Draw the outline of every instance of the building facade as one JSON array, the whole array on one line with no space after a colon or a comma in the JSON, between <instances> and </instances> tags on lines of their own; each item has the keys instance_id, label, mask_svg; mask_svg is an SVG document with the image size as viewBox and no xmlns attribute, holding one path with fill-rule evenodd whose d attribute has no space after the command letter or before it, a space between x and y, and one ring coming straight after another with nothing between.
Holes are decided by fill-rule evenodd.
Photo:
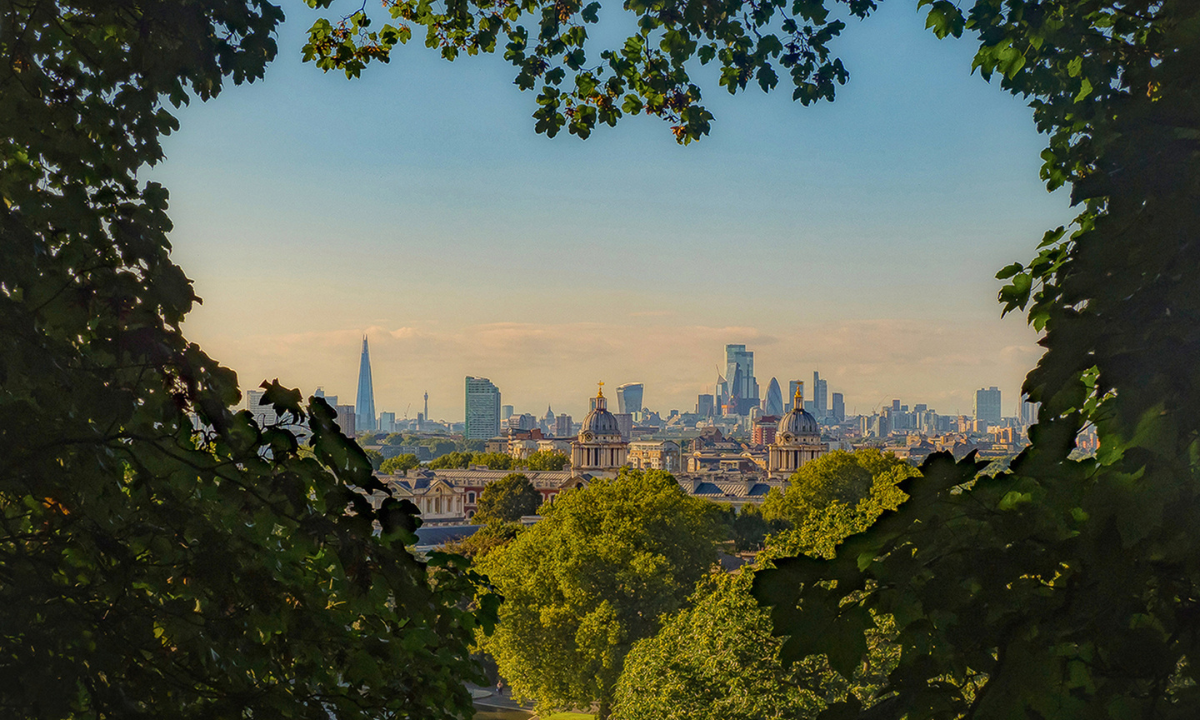
<instances>
[{"instance_id":1,"label":"building facade","mask_svg":"<svg viewBox=\"0 0 1200 720\"><path fill-rule=\"evenodd\" d=\"M487 440L500 434L501 426L501 394L497 386L486 378L467 376L465 380L465 438Z\"/></svg>"},{"instance_id":2,"label":"building facade","mask_svg":"<svg viewBox=\"0 0 1200 720\"><path fill-rule=\"evenodd\" d=\"M682 469L681 452L680 446L675 441L666 440L662 441L640 441L630 443L628 451L628 464L633 468L663 470L669 472L678 472Z\"/></svg>"}]
</instances>

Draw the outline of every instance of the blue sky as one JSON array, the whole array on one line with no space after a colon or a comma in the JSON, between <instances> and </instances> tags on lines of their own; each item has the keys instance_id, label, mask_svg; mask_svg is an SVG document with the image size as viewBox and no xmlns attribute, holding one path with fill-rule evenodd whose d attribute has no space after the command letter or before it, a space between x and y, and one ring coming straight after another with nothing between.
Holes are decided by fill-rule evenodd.
<instances>
[{"instance_id":1,"label":"blue sky","mask_svg":"<svg viewBox=\"0 0 1200 720\"><path fill-rule=\"evenodd\" d=\"M434 418L461 419L463 375L490 376L518 411L583 413L596 383L645 382L648 407L689 409L712 381L726 342L744 342L755 352L760 384L821 373L861 413L892 397L968 414L974 388L999 385L1008 408L1039 352L1021 317L998 318L996 269L1031 255L1041 233L1072 218L1065 193L1048 194L1038 178L1040 139L1022 102L970 74L973 41L937 41L909 2L885 2L874 17L851 24L835 47L853 76L835 103L804 108L786 92L727 95L709 75L700 76L714 121L711 137L687 147L677 146L664 122L632 117L583 141L565 134L552 140L533 132L533 96L511 85L512 70L497 56L445 62L417 42L353 81L300 63L299 47L315 13L289 4L278 57L261 83L229 89L216 100L180 111L182 130L166 141L168 161L148 175L170 188L175 254L205 300L184 325L187 333L253 387L264 377L348 397L354 392L359 336L372 338L377 408L413 415L427 389Z\"/></svg>"}]
</instances>

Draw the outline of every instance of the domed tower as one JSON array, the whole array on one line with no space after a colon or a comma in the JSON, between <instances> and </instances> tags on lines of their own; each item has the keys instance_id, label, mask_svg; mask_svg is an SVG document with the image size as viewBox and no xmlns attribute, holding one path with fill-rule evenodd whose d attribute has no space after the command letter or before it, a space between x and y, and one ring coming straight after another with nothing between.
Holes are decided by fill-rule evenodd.
<instances>
[{"instance_id":1,"label":"domed tower","mask_svg":"<svg viewBox=\"0 0 1200 720\"><path fill-rule=\"evenodd\" d=\"M778 424L774 443L769 446L768 463L768 472L773 475L790 475L806 463L828 453L828 445L821 443L821 434L820 427L813 415L803 409L803 384L796 391L792 409L782 417Z\"/></svg>"},{"instance_id":2,"label":"domed tower","mask_svg":"<svg viewBox=\"0 0 1200 720\"><path fill-rule=\"evenodd\" d=\"M590 471L607 470L616 470L626 464L628 452L628 444L623 440L616 417L607 410L607 402L602 393L602 382L601 387L594 401L594 409L590 411L583 421L577 440L572 443L572 470Z\"/></svg>"}]
</instances>

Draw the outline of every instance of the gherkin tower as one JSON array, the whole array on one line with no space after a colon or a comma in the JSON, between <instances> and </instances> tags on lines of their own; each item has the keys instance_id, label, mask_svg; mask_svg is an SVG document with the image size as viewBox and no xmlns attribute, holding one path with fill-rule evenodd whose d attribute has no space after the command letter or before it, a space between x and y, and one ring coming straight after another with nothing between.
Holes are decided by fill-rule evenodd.
<instances>
[{"instance_id":1,"label":"gherkin tower","mask_svg":"<svg viewBox=\"0 0 1200 720\"><path fill-rule=\"evenodd\" d=\"M355 426L358 431L372 431L377 428L368 342L367 338L364 334L362 345L362 349L358 382L358 390L355 411Z\"/></svg>"}]
</instances>

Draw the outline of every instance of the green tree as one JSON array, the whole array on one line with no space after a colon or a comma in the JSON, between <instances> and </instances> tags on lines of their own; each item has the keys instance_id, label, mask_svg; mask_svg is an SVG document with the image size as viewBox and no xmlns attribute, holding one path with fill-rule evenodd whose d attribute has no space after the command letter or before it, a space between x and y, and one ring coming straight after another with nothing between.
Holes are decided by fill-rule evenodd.
<instances>
[{"instance_id":1,"label":"green tree","mask_svg":"<svg viewBox=\"0 0 1200 720\"><path fill-rule=\"evenodd\" d=\"M452 452L437 458L428 463L428 467L432 469L466 469L473 461L473 454L469 453Z\"/></svg>"},{"instance_id":2,"label":"green tree","mask_svg":"<svg viewBox=\"0 0 1200 720\"><path fill-rule=\"evenodd\" d=\"M885 509L894 509L905 497L895 486L904 479L918 474L917 470L904 461L875 449L860 449L853 452L835 451L805 464L789 478L789 483L783 492L773 489L764 503L762 510L765 519L785 523L795 528L802 528L811 514L820 513L835 503L853 509L863 505L864 529Z\"/></svg>"},{"instance_id":3,"label":"green tree","mask_svg":"<svg viewBox=\"0 0 1200 720\"><path fill-rule=\"evenodd\" d=\"M391 474L404 473L411 469L414 469L420 466L420 462L415 454L407 453L383 460L379 467L379 471L386 474Z\"/></svg>"},{"instance_id":4,"label":"green tree","mask_svg":"<svg viewBox=\"0 0 1200 720\"><path fill-rule=\"evenodd\" d=\"M770 534L785 529L786 524L782 521L769 519L764 515L763 509L756 505L747 503L728 521L731 540L733 540L735 549L740 552L756 551L761 550Z\"/></svg>"},{"instance_id":5,"label":"green tree","mask_svg":"<svg viewBox=\"0 0 1200 720\"><path fill-rule=\"evenodd\" d=\"M381 466L384 461L383 454L379 451L372 449L366 449L364 452L373 469L377 471L381 469Z\"/></svg>"},{"instance_id":6,"label":"green tree","mask_svg":"<svg viewBox=\"0 0 1200 720\"><path fill-rule=\"evenodd\" d=\"M427 444L430 449L431 455L436 458L444 455L453 452L457 446L453 441L447 440L430 440Z\"/></svg>"},{"instance_id":7,"label":"green tree","mask_svg":"<svg viewBox=\"0 0 1200 720\"><path fill-rule=\"evenodd\" d=\"M471 576L442 556L436 582L407 549L417 523L415 506L386 496L361 448L338 430L327 403L267 382L265 400L284 419L308 425L312 445L303 454L287 426L257 426L250 413L229 410L241 400L235 376L184 339L179 326L196 299L185 273L170 261L166 189L137 179L139 170L162 159L160 136L179 127L163 101L209 100L225 85L258 79L276 50L272 35L283 14L269 3L222 0L199 3L154 0L132 3L12 1L0 6L0 332L0 702L6 716L27 718L218 717L460 718L472 708L462 680L476 674L467 652L478 617L460 608L473 592ZM378 509L366 500L367 491L385 495Z\"/></svg>"},{"instance_id":8,"label":"green tree","mask_svg":"<svg viewBox=\"0 0 1200 720\"><path fill-rule=\"evenodd\" d=\"M542 504L542 496L525 475L518 473L510 473L500 480L486 486L480 495L474 520L477 524L508 523L519 521L522 516L535 515Z\"/></svg>"},{"instance_id":9,"label":"green tree","mask_svg":"<svg viewBox=\"0 0 1200 720\"><path fill-rule=\"evenodd\" d=\"M661 617L682 607L697 581L716 562L715 543L719 535L714 504L686 496L669 473L632 471L560 494L554 504L546 507L542 521L521 532L511 543L484 556L477 564L506 599L495 633L483 643L518 696L534 698L540 709L584 707L598 701L601 717L608 717L625 656L636 641L656 633Z\"/></svg>"},{"instance_id":10,"label":"green tree","mask_svg":"<svg viewBox=\"0 0 1200 720\"><path fill-rule=\"evenodd\" d=\"M473 456L471 460L472 464L482 465L492 470L509 470L513 468L513 458L505 453L493 452L491 453L478 453Z\"/></svg>"},{"instance_id":11,"label":"green tree","mask_svg":"<svg viewBox=\"0 0 1200 720\"><path fill-rule=\"evenodd\" d=\"M560 452L554 451L538 451L531 454L518 464L532 471L560 471L569 464L570 460L568 456Z\"/></svg>"},{"instance_id":12,"label":"green tree","mask_svg":"<svg viewBox=\"0 0 1200 720\"><path fill-rule=\"evenodd\" d=\"M500 522L494 521L488 523L466 538L446 545L446 551L474 559L486 554L511 542L525 527L518 522Z\"/></svg>"},{"instance_id":13,"label":"green tree","mask_svg":"<svg viewBox=\"0 0 1200 720\"><path fill-rule=\"evenodd\" d=\"M778 655L784 641L773 635L769 612L750 595L753 573L749 568L733 573L715 573L701 582L690 605L668 618L655 636L638 642L628 656L616 690L614 717L620 720L763 720L771 718L815 718L832 701L849 695L870 699L894 664L899 649L887 642L887 628L871 631L872 652L866 665L859 669L852 682L843 679L820 658L808 658L800 663L786 665Z\"/></svg>"}]
</instances>

